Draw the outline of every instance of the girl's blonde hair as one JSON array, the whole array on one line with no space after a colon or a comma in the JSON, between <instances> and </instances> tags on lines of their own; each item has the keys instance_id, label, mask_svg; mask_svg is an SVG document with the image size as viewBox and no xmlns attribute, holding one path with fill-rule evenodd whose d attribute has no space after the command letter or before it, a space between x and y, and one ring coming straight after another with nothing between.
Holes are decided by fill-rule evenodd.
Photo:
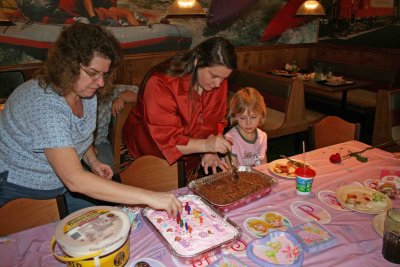
<instances>
[{"instance_id":1,"label":"girl's blonde hair","mask_svg":"<svg viewBox=\"0 0 400 267\"><path fill-rule=\"evenodd\" d=\"M261 125L265 122L266 114L266 105L263 96L259 92L259 91L254 88L250 87L246 87L242 88L235 93L230 101L229 106L229 112L228 116L231 124L232 125L236 124L236 115L244 113L247 109L250 112L256 112L261 114L259 125Z\"/></svg>"}]
</instances>

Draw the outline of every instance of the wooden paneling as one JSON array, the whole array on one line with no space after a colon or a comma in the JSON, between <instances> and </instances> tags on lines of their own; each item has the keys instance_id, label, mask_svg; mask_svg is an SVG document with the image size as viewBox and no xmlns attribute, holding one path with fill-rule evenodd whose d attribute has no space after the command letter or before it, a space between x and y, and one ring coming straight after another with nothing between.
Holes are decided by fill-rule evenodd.
<instances>
[{"instance_id":1,"label":"wooden paneling","mask_svg":"<svg viewBox=\"0 0 400 267\"><path fill-rule=\"evenodd\" d=\"M238 68L243 70L250 69L251 66L260 65L275 67L282 67L285 63L295 60L301 69L312 69L310 63L310 59L315 58L327 61L347 62L392 68L396 68L400 73L400 50L390 49L376 49L360 47L355 47L343 46L319 43L319 44L286 45L272 46L255 46L239 47L236 49L238 58ZM117 74L116 83L131 84L140 85L143 78L149 69L160 62L174 55L177 51L146 53L126 55L124 62ZM14 66L0 66L0 71L15 70L20 70L24 72L27 79L31 78L33 74L39 67L41 63L33 63ZM400 84L400 77L396 77L397 84Z\"/></svg>"}]
</instances>

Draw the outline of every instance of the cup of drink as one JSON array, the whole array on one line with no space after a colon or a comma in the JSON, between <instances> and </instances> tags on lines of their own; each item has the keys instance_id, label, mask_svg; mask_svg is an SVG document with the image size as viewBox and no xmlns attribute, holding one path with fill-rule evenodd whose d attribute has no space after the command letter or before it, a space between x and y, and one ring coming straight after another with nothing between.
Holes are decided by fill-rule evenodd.
<instances>
[{"instance_id":1,"label":"cup of drink","mask_svg":"<svg viewBox=\"0 0 400 267\"><path fill-rule=\"evenodd\" d=\"M384 229L383 245L382 252L383 257L390 262L400 264L400 208L392 208L388 210L385 218Z\"/></svg>"},{"instance_id":2,"label":"cup of drink","mask_svg":"<svg viewBox=\"0 0 400 267\"><path fill-rule=\"evenodd\" d=\"M296 180L296 188L297 194L302 195L306 195L310 194L314 177L316 176L316 172L312 169L310 167L304 166L300 167L295 170Z\"/></svg>"}]
</instances>

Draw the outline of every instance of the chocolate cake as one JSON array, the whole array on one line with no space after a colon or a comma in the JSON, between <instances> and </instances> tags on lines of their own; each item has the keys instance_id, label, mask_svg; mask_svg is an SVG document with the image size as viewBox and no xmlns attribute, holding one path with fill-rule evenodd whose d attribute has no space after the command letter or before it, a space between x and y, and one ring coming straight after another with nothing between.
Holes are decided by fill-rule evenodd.
<instances>
[{"instance_id":1,"label":"chocolate cake","mask_svg":"<svg viewBox=\"0 0 400 267\"><path fill-rule=\"evenodd\" d=\"M213 204L222 205L229 204L246 197L252 194L269 187L272 186L272 182L268 179L262 174L255 172L238 172L239 178L238 182L233 180L232 174L227 175L220 178L204 184L200 185L197 189L198 193Z\"/></svg>"}]
</instances>

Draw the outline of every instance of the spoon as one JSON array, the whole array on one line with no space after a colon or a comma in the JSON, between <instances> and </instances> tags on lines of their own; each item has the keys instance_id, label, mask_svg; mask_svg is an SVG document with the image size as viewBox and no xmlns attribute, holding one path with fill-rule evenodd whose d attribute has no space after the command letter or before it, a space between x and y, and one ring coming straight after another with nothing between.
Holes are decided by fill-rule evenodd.
<instances>
[{"instance_id":1,"label":"spoon","mask_svg":"<svg viewBox=\"0 0 400 267\"><path fill-rule=\"evenodd\" d=\"M233 163L231 152L228 152L228 156L230 163L232 171L233 176L232 177L233 181L236 182L240 179L239 178L237 171L238 171L236 166Z\"/></svg>"},{"instance_id":2,"label":"spoon","mask_svg":"<svg viewBox=\"0 0 400 267\"><path fill-rule=\"evenodd\" d=\"M284 155L280 155L280 157L286 159L291 163L297 167L303 167L304 163L294 160ZM306 167L310 167L306 164L305 165Z\"/></svg>"}]
</instances>

